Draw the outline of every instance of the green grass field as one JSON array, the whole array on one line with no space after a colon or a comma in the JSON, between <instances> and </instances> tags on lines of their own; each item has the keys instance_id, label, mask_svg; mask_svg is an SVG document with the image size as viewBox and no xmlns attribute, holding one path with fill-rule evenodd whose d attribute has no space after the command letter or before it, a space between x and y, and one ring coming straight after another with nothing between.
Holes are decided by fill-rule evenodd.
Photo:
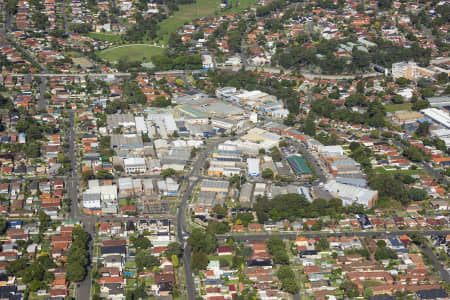
<instances>
[{"instance_id":1,"label":"green grass field","mask_svg":"<svg viewBox=\"0 0 450 300\"><path fill-rule=\"evenodd\" d=\"M404 103L402 104L397 104L385 105L386 112L393 112L397 111L404 110L410 111L412 106L412 104L410 103Z\"/></svg>"},{"instance_id":2,"label":"green grass field","mask_svg":"<svg viewBox=\"0 0 450 300\"><path fill-rule=\"evenodd\" d=\"M157 47L141 44L139 45L126 45L110 48L99 52L98 55L103 59L113 62L117 62L123 57L128 57L128 61L141 61L145 60L145 62L149 62L151 57L157 55L161 55L165 49Z\"/></svg>"},{"instance_id":3,"label":"green grass field","mask_svg":"<svg viewBox=\"0 0 450 300\"><path fill-rule=\"evenodd\" d=\"M256 0L228 0L232 5L231 9L221 10L219 6L221 2L220 0L196 0L196 3L183 5L180 5L178 10L171 16L160 23L160 27L158 34L166 44L170 33L176 31L181 26L193 20L211 15L222 15L240 12L255 5Z\"/></svg>"},{"instance_id":4,"label":"green grass field","mask_svg":"<svg viewBox=\"0 0 450 300\"><path fill-rule=\"evenodd\" d=\"M92 38L106 41L111 42L120 42L121 40L121 39L120 35L111 33L100 33L92 32L88 34L87 35Z\"/></svg>"}]
</instances>

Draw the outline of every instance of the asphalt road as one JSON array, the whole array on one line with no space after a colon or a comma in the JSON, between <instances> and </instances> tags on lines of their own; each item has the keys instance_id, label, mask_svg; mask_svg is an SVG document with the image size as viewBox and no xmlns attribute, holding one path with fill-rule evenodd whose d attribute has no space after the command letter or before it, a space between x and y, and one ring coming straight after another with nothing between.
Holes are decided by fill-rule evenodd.
<instances>
[{"instance_id":1,"label":"asphalt road","mask_svg":"<svg viewBox=\"0 0 450 300\"><path fill-rule=\"evenodd\" d=\"M433 252L431 248L427 246L426 245L423 249L425 254L436 269L440 271L439 272L443 281L447 282L445 283L450 283L450 275L447 270L443 267L442 268L442 264Z\"/></svg>"},{"instance_id":2,"label":"asphalt road","mask_svg":"<svg viewBox=\"0 0 450 300\"><path fill-rule=\"evenodd\" d=\"M77 172L77 168L76 141L77 137L75 131L75 116L73 111L68 111L69 126L65 133L66 140L69 146L69 155L71 162L71 169L66 181L66 185L69 197L71 201L70 218L74 220L80 220L83 225L85 230L90 234L91 238L88 247L89 247L88 251L92 259L94 246L93 245L94 238L95 217L83 217L78 201L78 190L79 180ZM81 300L90 299L91 297L90 293L91 289L91 274L90 276L91 264L88 268L88 273L82 282L77 284L76 293L76 299Z\"/></svg>"},{"instance_id":3,"label":"asphalt road","mask_svg":"<svg viewBox=\"0 0 450 300\"><path fill-rule=\"evenodd\" d=\"M39 98L37 103L37 107L38 111L47 110L47 104L48 106L47 99L45 98L47 87L47 82L48 82L47 78L43 77L40 78L39 89Z\"/></svg>"},{"instance_id":4,"label":"asphalt road","mask_svg":"<svg viewBox=\"0 0 450 300\"><path fill-rule=\"evenodd\" d=\"M289 139L291 145L295 148L300 151L303 156L307 161L309 164L313 169L316 175L319 180L319 182L325 183L327 180L327 178L324 172L320 166L318 161L316 159L308 150L305 146L299 143L292 139Z\"/></svg>"},{"instance_id":5,"label":"asphalt road","mask_svg":"<svg viewBox=\"0 0 450 300\"><path fill-rule=\"evenodd\" d=\"M200 181L202 178L200 170L209 154L214 150L217 145L230 138L220 138L208 142L205 148L201 149L197 154L190 173L186 177L187 188L185 190L177 212L176 220L177 226L177 239L183 246L184 251L183 254L183 260L185 275L186 288L188 297L189 300L196 300L196 292L194 278L191 266L191 254L190 247L185 246L185 242L190 234L187 231L186 212L188 208L188 203L194 188Z\"/></svg>"},{"instance_id":6,"label":"asphalt road","mask_svg":"<svg viewBox=\"0 0 450 300\"><path fill-rule=\"evenodd\" d=\"M66 1L61 1L61 7L64 24L64 28L65 34L68 34L69 32L69 23L66 12Z\"/></svg>"}]
</instances>

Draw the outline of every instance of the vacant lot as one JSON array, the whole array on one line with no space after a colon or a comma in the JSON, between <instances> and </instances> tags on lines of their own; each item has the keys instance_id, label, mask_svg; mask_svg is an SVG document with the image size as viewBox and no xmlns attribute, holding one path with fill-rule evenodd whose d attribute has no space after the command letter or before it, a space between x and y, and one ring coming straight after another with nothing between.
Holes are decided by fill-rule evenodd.
<instances>
[{"instance_id":1,"label":"vacant lot","mask_svg":"<svg viewBox=\"0 0 450 300\"><path fill-rule=\"evenodd\" d=\"M140 44L134 45L125 45L119 46L101 51L98 53L100 57L109 61L113 62L117 62L123 57L127 57L129 61L142 61L149 62L152 56L159 55L163 53L164 49L159 47L155 47L150 45Z\"/></svg>"},{"instance_id":2,"label":"vacant lot","mask_svg":"<svg viewBox=\"0 0 450 300\"><path fill-rule=\"evenodd\" d=\"M160 28L158 33L158 37L162 37L163 41L167 42L170 33L176 31L177 28L195 19L198 19L210 15L221 15L240 12L255 5L256 0L229 0L232 6L231 8L224 10L220 10L220 4L223 2L219 0L197 0L196 3L183 5L180 5L178 10L171 16L160 23Z\"/></svg>"},{"instance_id":3,"label":"vacant lot","mask_svg":"<svg viewBox=\"0 0 450 300\"><path fill-rule=\"evenodd\" d=\"M411 169L403 170L394 168L390 168L376 167L375 169L377 173L382 174L389 174L393 175L397 174L408 175L412 176L413 175L418 175L427 173L422 169L410 170Z\"/></svg>"},{"instance_id":4,"label":"vacant lot","mask_svg":"<svg viewBox=\"0 0 450 300\"><path fill-rule=\"evenodd\" d=\"M402 104L395 104L387 105L385 106L386 112L392 112L404 110L410 111L412 106L412 104L410 103L404 103Z\"/></svg>"}]
</instances>

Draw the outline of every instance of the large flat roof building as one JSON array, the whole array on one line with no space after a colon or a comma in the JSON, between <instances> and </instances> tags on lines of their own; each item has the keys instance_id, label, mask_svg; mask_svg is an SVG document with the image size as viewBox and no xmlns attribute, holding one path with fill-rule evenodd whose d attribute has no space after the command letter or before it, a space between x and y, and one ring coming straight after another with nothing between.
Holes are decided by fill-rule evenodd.
<instances>
[{"instance_id":1,"label":"large flat roof building","mask_svg":"<svg viewBox=\"0 0 450 300\"><path fill-rule=\"evenodd\" d=\"M422 115L423 114L434 122L444 127L445 128L450 129L450 114L442 110L434 108L428 108L426 109L421 110Z\"/></svg>"},{"instance_id":2,"label":"large flat roof building","mask_svg":"<svg viewBox=\"0 0 450 300\"><path fill-rule=\"evenodd\" d=\"M312 172L308 165L303 157L296 155L292 155L287 158L287 160L293 171L297 176L312 176Z\"/></svg>"},{"instance_id":3,"label":"large flat roof building","mask_svg":"<svg viewBox=\"0 0 450 300\"><path fill-rule=\"evenodd\" d=\"M433 107L437 108L450 107L450 96L435 96L437 97L433 97L427 98L432 108Z\"/></svg>"},{"instance_id":4,"label":"large flat roof building","mask_svg":"<svg viewBox=\"0 0 450 300\"><path fill-rule=\"evenodd\" d=\"M256 177L260 176L260 172L259 163L260 163L259 159L255 158L249 158L247 159L248 175L250 177Z\"/></svg>"},{"instance_id":5,"label":"large flat roof building","mask_svg":"<svg viewBox=\"0 0 450 300\"><path fill-rule=\"evenodd\" d=\"M222 193L226 194L228 191L229 186L229 182L224 180L213 180L203 179L201 183L201 191L210 191L218 193Z\"/></svg>"},{"instance_id":6,"label":"large flat roof building","mask_svg":"<svg viewBox=\"0 0 450 300\"><path fill-rule=\"evenodd\" d=\"M334 196L342 200L344 206L349 206L353 204L360 204L367 208L371 208L374 204L378 197L378 192L373 190L363 188L345 184L339 183L334 180L331 180L324 185L325 189L329 192Z\"/></svg>"}]
</instances>

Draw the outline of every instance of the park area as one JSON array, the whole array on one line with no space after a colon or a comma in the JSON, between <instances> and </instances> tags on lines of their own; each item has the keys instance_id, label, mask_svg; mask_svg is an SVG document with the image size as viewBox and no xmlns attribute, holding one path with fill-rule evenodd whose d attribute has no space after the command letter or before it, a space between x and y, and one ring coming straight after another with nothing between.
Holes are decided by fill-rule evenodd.
<instances>
[{"instance_id":1,"label":"park area","mask_svg":"<svg viewBox=\"0 0 450 300\"><path fill-rule=\"evenodd\" d=\"M180 5L178 10L171 16L160 23L160 28L157 35L162 38L165 44L168 40L169 34L176 31L181 26L192 21L192 20L205 17L209 15L222 15L240 12L255 5L256 0L228 0L231 4L231 8L224 10L220 10L221 0L196 0L196 2L191 4Z\"/></svg>"},{"instance_id":2,"label":"park area","mask_svg":"<svg viewBox=\"0 0 450 300\"><path fill-rule=\"evenodd\" d=\"M130 45L124 45L111 48L101 51L97 54L102 58L111 62L117 62L123 57L127 57L129 61L140 61L149 62L151 58L156 55L160 55L163 54L164 50L163 48L144 44L134 44Z\"/></svg>"}]
</instances>

